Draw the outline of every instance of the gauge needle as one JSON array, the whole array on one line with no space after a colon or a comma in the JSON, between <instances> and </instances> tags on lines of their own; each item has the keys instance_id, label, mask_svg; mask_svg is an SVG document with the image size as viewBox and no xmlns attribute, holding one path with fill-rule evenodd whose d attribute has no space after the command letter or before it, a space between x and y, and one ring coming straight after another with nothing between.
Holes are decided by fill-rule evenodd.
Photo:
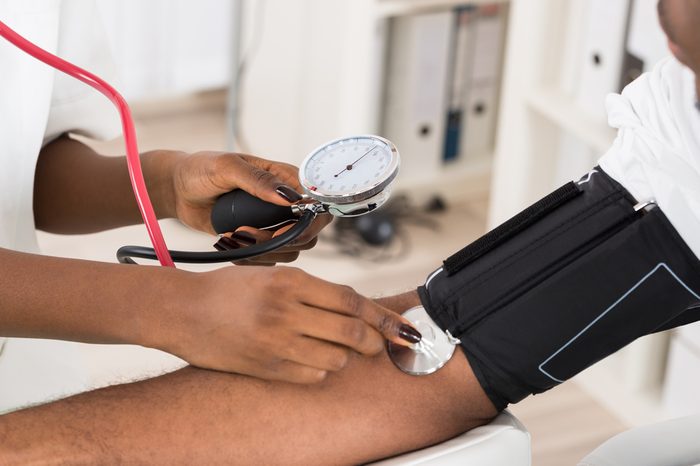
<instances>
[{"instance_id":1,"label":"gauge needle","mask_svg":"<svg viewBox=\"0 0 700 466\"><path fill-rule=\"evenodd\" d=\"M375 149L378 147L375 145L366 152L363 155L353 162L345 167L343 170L333 176L336 177L336 178L345 171L352 170L354 165L355 164L370 153Z\"/></svg>"}]
</instances>

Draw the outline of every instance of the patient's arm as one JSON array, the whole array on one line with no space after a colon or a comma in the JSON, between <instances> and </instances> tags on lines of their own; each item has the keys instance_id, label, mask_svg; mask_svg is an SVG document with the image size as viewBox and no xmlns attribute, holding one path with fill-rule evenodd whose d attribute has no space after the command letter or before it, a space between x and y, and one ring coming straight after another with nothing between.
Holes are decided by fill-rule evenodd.
<instances>
[{"instance_id":1,"label":"patient's arm","mask_svg":"<svg viewBox=\"0 0 700 466\"><path fill-rule=\"evenodd\" d=\"M384 353L374 358L356 357L343 369L316 386L261 381L253 378L190 368L149 380L99 390L0 417L0 464L53 460L59 463L172 463L205 464L215 463L256 464L356 464L435 444L488 421L497 413L477 382L462 352L456 351L455 356L442 370L425 377L409 376L396 369ZM382 300L382 304L399 312L419 303L417 295L413 293Z\"/></svg>"}]
</instances>

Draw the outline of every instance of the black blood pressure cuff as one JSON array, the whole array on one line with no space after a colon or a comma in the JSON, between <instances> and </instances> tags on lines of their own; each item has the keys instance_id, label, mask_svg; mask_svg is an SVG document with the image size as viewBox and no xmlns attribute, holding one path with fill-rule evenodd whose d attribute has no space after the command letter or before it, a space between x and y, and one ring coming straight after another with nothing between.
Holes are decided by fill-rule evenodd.
<instances>
[{"instance_id":1,"label":"black blood pressure cuff","mask_svg":"<svg viewBox=\"0 0 700 466\"><path fill-rule=\"evenodd\" d=\"M446 260L418 291L423 305L437 324L461 340L461 346L481 386L499 411L529 395L550 389L641 336L700 319L700 263L680 237L660 209L653 204L642 209L623 187L598 168L578 182L565 185Z\"/></svg>"}]
</instances>

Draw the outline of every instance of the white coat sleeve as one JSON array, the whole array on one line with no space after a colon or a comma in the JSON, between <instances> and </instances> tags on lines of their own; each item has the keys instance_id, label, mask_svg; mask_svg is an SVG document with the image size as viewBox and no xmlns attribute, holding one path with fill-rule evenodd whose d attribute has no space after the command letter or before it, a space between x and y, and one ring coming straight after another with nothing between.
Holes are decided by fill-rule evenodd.
<instances>
[{"instance_id":1,"label":"white coat sleeve","mask_svg":"<svg viewBox=\"0 0 700 466\"><path fill-rule=\"evenodd\" d=\"M44 145L61 134L70 131L98 139L111 139L120 135L121 125L117 110L107 97L80 81L56 70L50 113L44 139ZM94 2L81 0L64 0L62 4L58 40L57 55L95 74L117 88L116 72L106 35Z\"/></svg>"}]
</instances>

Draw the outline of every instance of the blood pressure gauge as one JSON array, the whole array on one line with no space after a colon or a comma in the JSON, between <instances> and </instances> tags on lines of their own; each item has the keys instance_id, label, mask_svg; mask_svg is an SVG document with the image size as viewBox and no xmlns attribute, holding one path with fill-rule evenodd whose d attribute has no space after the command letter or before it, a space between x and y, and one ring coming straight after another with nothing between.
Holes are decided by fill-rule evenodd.
<instances>
[{"instance_id":1,"label":"blood pressure gauge","mask_svg":"<svg viewBox=\"0 0 700 466\"><path fill-rule=\"evenodd\" d=\"M233 250L209 252L169 251L173 262L210 263L243 260L273 251L293 241L312 225L314 218L320 213L326 212L336 216L355 216L369 213L383 204L389 199L391 184L398 172L400 161L398 151L393 143L379 136L360 135L337 139L322 145L310 153L302 163L299 175L300 183L304 191L303 200L292 205L283 206L266 202L240 189L234 190L219 197L212 208L211 219L214 230L220 234L235 232L239 227L248 226L260 229L276 229L283 225L294 222L293 227L265 242ZM120 262L134 263L133 258L155 259L154 249L137 246L124 246L116 253Z\"/></svg>"},{"instance_id":2,"label":"blood pressure gauge","mask_svg":"<svg viewBox=\"0 0 700 466\"><path fill-rule=\"evenodd\" d=\"M390 197L390 184L397 175L399 167L399 154L394 144L380 136L363 135L337 139L320 146L308 155L301 165L299 177L302 186L308 197L322 204L329 213L338 216L354 216L366 213L380 206Z\"/></svg>"},{"instance_id":3,"label":"blood pressure gauge","mask_svg":"<svg viewBox=\"0 0 700 466\"><path fill-rule=\"evenodd\" d=\"M356 216L368 213L385 203L390 196L391 184L399 171L400 159L396 146L385 138L372 135L361 135L341 138L325 143L311 152L301 164L299 176L305 200L290 207L270 204L239 190L228 193L219 198L212 211L212 224L217 233L232 232L242 226L271 229L299 219L305 212L319 213L326 212L336 216Z\"/></svg>"}]
</instances>

